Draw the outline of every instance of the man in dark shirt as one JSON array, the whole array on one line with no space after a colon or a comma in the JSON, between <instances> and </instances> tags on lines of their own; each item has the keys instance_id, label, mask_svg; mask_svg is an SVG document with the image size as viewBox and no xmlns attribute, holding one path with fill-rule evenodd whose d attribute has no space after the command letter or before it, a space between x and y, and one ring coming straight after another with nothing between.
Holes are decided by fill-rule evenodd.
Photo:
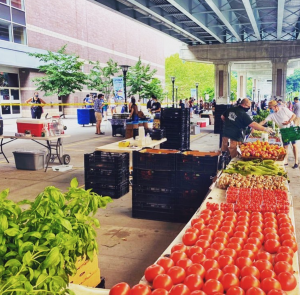
<instances>
[{"instance_id":1,"label":"man in dark shirt","mask_svg":"<svg viewBox=\"0 0 300 295\"><path fill-rule=\"evenodd\" d=\"M156 113L161 112L161 106L160 102L157 101L157 97L153 96L152 97L153 102L151 111L152 113Z\"/></svg>"},{"instance_id":2,"label":"man in dark shirt","mask_svg":"<svg viewBox=\"0 0 300 295\"><path fill-rule=\"evenodd\" d=\"M148 99L147 106L147 110L150 112L152 108L153 102L153 94L149 100Z\"/></svg>"},{"instance_id":3,"label":"man in dark shirt","mask_svg":"<svg viewBox=\"0 0 300 295\"><path fill-rule=\"evenodd\" d=\"M264 131L271 133L273 130L270 128L266 128L253 121L247 113L251 107L251 103L249 99L243 99L238 107L233 107L226 110L221 117L224 123L223 131L222 146L221 150L224 152L229 151L231 158L237 157L237 146L244 141L244 129L248 126L257 130Z\"/></svg>"}]
</instances>

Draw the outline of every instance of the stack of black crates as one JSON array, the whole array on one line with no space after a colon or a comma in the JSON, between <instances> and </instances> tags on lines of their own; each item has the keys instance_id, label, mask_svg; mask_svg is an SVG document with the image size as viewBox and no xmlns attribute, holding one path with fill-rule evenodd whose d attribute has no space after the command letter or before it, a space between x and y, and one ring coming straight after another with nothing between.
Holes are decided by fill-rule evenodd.
<instances>
[{"instance_id":1,"label":"stack of black crates","mask_svg":"<svg viewBox=\"0 0 300 295\"><path fill-rule=\"evenodd\" d=\"M190 110L187 108L183 109L179 108L162 108L161 113L160 126L165 130L165 134L167 139L167 141L161 144L162 149L167 149L188 150L190 147Z\"/></svg>"},{"instance_id":2,"label":"stack of black crates","mask_svg":"<svg viewBox=\"0 0 300 295\"><path fill-rule=\"evenodd\" d=\"M191 155L190 152L171 151L170 153L166 153L161 149L161 154L157 153L153 154L150 150L143 150L139 152L133 151L133 180L132 203L132 216L138 218L174 222L187 222L199 207L207 193L212 182L212 177L216 175L218 162L218 154L214 157L199 157Z\"/></svg>"},{"instance_id":3,"label":"stack of black crates","mask_svg":"<svg viewBox=\"0 0 300 295\"><path fill-rule=\"evenodd\" d=\"M223 122L221 118L221 116L228 108L232 107L232 105L222 104L217 104L215 107L215 112L214 129L214 134L221 134L223 129Z\"/></svg>"},{"instance_id":4,"label":"stack of black crates","mask_svg":"<svg viewBox=\"0 0 300 295\"><path fill-rule=\"evenodd\" d=\"M112 198L119 198L129 192L129 153L113 153L109 152L95 151L94 153L86 154L84 156L85 182L85 189L91 189L99 195L108 196Z\"/></svg>"}]
</instances>

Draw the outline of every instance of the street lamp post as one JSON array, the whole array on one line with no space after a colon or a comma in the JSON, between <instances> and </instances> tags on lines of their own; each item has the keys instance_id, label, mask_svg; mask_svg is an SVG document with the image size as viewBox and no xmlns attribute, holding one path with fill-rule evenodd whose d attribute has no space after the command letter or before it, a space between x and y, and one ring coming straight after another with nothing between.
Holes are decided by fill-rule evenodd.
<instances>
[{"instance_id":1,"label":"street lamp post","mask_svg":"<svg viewBox=\"0 0 300 295\"><path fill-rule=\"evenodd\" d=\"M177 109L178 96L178 86L176 86L176 107Z\"/></svg>"},{"instance_id":2,"label":"street lamp post","mask_svg":"<svg viewBox=\"0 0 300 295\"><path fill-rule=\"evenodd\" d=\"M172 85L172 106L174 109L174 89L175 77L173 76L171 77Z\"/></svg>"},{"instance_id":3,"label":"street lamp post","mask_svg":"<svg viewBox=\"0 0 300 295\"><path fill-rule=\"evenodd\" d=\"M252 94L253 98L253 102L255 99L255 87L253 87L253 92Z\"/></svg>"},{"instance_id":4,"label":"street lamp post","mask_svg":"<svg viewBox=\"0 0 300 295\"><path fill-rule=\"evenodd\" d=\"M194 84L196 85L196 95L197 107L198 109L198 89L199 83Z\"/></svg>"},{"instance_id":5,"label":"street lamp post","mask_svg":"<svg viewBox=\"0 0 300 295\"><path fill-rule=\"evenodd\" d=\"M124 96L125 100L124 111L127 112L128 112L127 103L126 85L126 75L128 70L130 66L126 65L120 65L121 68L123 72L124 88Z\"/></svg>"},{"instance_id":6,"label":"street lamp post","mask_svg":"<svg viewBox=\"0 0 300 295\"><path fill-rule=\"evenodd\" d=\"M260 99L260 89L258 89L258 103Z\"/></svg>"}]
</instances>

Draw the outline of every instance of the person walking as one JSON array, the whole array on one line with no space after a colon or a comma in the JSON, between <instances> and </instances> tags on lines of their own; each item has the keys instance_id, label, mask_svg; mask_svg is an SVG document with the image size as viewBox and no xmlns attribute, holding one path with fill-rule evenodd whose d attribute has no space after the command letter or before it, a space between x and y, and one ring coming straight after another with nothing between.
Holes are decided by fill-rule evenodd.
<instances>
[{"instance_id":1,"label":"person walking","mask_svg":"<svg viewBox=\"0 0 300 295\"><path fill-rule=\"evenodd\" d=\"M238 154L237 149L238 145L244 141L245 136L244 131L248 126L257 130L264 131L271 133L273 129L269 128L266 128L257 123L253 121L247 113L251 106L250 100L245 98L246 99L241 100L241 104L238 106L234 106L226 110L221 116L221 118L224 122L223 131L222 145L221 149L223 154L229 151L231 158L235 158Z\"/></svg>"},{"instance_id":2,"label":"person walking","mask_svg":"<svg viewBox=\"0 0 300 295\"><path fill-rule=\"evenodd\" d=\"M158 103L157 97L153 95L152 97L153 101L153 103L151 111L153 113L160 113L161 111L161 105L159 101Z\"/></svg>"},{"instance_id":3,"label":"person walking","mask_svg":"<svg viewBox=\"0 0 300 295\"><path fill-rule=\"evenodd\" d=\"M263 125L269 121L273 121L280 128L288 128L292 125L291 124L296 117L296 115L284 106L279 106L277 102L278 101L273 100L268 103L269 109L273 111L273 113L269 114L263 121L258 124ZM284 161L285 165L288 165L288 148L290 143L292 144L294 157L295 162L293 167L291 168L298 168L298 154L296 141L290 141L292 142L287 142L283 144L287 154Z\"/></svg>"},{"instance_id":4,"label":"person walking","mask_svg":"<svg viewBox=\"0 0 300 295\"><path fill-rule=\"evenodd\" d=\"M99 94L97 99L95 100L94 105L95 114L96 122L96 132L95 134L99 135L103 135L106 133L102 132L101 131L101 127L102 115L102 111L104 99L104 95L103 94Z\"/></svg>"},{"instance_id":5,"label":"person walking","mask_svg":"<svg viewBox=\"0 0 300 295\"><path fill-rule=\"evenodd\" d=\"M298 97L295 97L294 99L293 112L296 116L295 120L294 121L295 126L300 126L300 103Z\"/></svg>"},{"instance_id":6,"label":"person walking","mask_svg":"<svg viewBox=\"0 0 300 295\"><path fill-rule=\"evenodd\" d=\"M38 92L34 92L34 96L26 100L25 103L29 103L32 105L31 108L31 115L33 119L40 119L43 112L43 108L42 108L41 104L46 104L46 103L43 99L39 98L39 94Z\"/></svg>"},{"instance_id":7,"label":"person walking","mask_svg":"<svg viewBox=\"0 0 300 295\"><path fill-rule=\"evenodd\" d=\"M111 115L113 116L114 113L116 113L116 108L115 99L112 95L109 99L109 106L111 110Z\"/></svg>"}]
</instances>

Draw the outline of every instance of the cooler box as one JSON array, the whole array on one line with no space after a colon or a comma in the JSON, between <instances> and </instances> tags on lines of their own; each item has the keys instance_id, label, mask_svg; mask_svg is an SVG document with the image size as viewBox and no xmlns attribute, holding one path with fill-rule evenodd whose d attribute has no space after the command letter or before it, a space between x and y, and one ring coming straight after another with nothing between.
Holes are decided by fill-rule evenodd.
<instances>
[{"instance_id":1,"label":"cooler box","mask_svg":"<svg viewBox=\"0 0 300 295\"><path fill-rule=\"evenodd\" d=\"M18 150L13 152L15 160L16 168L22 170L35 170L44 169L45 161L45 152L40 150L35 150L30 151L22 150Z\"/></svg>"},{"instance_id":2,"label":"cooler box","mask_svg":"<svg viewBox=\"0 0 300 295\"><path fill-rule=\"evenodd\" d=\"M198 121L197 124L199 127L206 127L206 122L202 122Z\"/></svg>"},{"instance_id":3,"label":"cooler box","mask_svg":"<svg viewBox=\"0 0 300 295\"><path fill-rule=\"evenodd\" d=\"M201 124L198 124L198 122L205 122L206 124L205 128L207 126L209 126L209 118L201 118L199 119L198 119L197 124L199 125ZM202 127L204 126L199 126Z\"/></svg>"},{"instance_id":4,"label":"cooler box","mask_svg":"<svg viewBox=\"0 0 300 295\"><path fill-rule=\"evenodd\" d=\"M32 135L36 137L41 137L42 135L42 130L44 126L44 124L48 124L49 122L49 120L41 119L26 119L20 118L16 120L17 124L17 127L18 133L25 133L26 130L29 130L31 134Z\"/></svg>"}]
</instances>

